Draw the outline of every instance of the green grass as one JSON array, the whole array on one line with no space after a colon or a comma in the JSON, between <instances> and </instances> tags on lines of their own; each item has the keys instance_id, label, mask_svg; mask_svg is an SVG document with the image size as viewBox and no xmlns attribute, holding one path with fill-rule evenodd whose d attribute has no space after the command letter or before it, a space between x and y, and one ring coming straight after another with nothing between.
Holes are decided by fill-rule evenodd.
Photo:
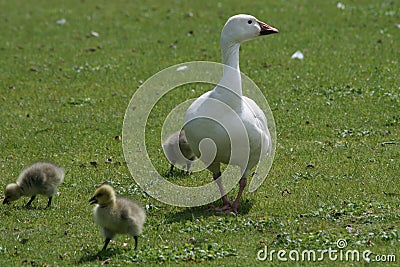
<instances>
[{"instance_id":1,"label":"green grass","mask_svg":"<svg viewBox=\"0 0 400 267\"><path fill-rule=\"evenodd\" d=\"M344 10L337 8L338 1L201 1L62 1L0 1L0 123L0 167L1 187L14 181L23 168L40 159L49 159L63 166L68 173L50 210L43 210L47 202L40 196L31 211L22 207L29 200L24 198L9 206L0 206L0 266L66 266L125 265L137 262L147 266L159 264L188 266L265 266L277 264L279 260L258 262L256 253L267 244L269 250L301 250L336 248L335 241L345 239L349 249L368 250L381 255L395 254L397 266L400 259L399 248L400 194L399 180L400 152L400 29L395 25L399 23L400 5L399 1L342 1ZM154 200L139 189L130 174L124 160L121 141L114 138L121 135L124 113L131 97L141 83L160 70L181 62L200 60L220 62L219 35L226 18L237 13L249 13L279 29L279 34L258 39L244 44L241 53L241 69L263 90L275 117L278 140L274 163L267 179L255 193L245 192L238 216L214 214L205 207L187 208L172 207ZM97 185L103 182L111 183L120 194L137 200L147 207L148 219L137 251L133 251L133 238L119 236L106 253L96 257L104 242L92 218L92 207L87 203ZM209 87L194 86L197 90L172 94L173 101L154 111L147 128L152 135L146 138L155 168L167 173L169 166L159 146L162 120L174 104L199 95ZM189 178L178 174L170 178L173 182L189 185L197 179L212 180L208 171ZM289 58L298 49L306 55L302 61ZM330 261L326 258L324 265L350 264ZM288 262L294 265L308 265L308 262ZM67 22L61 26L55 22L64 18Z\"/></svg>"}]
</instances>

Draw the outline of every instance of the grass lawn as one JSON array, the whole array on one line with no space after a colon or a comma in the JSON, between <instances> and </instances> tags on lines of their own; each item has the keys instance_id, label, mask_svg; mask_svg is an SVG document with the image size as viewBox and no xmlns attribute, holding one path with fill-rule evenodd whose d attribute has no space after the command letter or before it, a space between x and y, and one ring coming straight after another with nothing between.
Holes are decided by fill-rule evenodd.
<instances>
[{"instance_id":1,"label":"grass lawn","mask_svg":"<svg viewBox=\"0 0 400 267\"><path fill-rule=\"evenodd\" d=\"M203 1L43 1L0 1L0 145L1 149L0 166L1 187L16 180L21 170L37 160L51 160L64 167L67 173L50 210L43 210L48 200L41 196L33 203L33 209L24 209L27 198L0 207L0 266L99 266L105 264L120 266L138 263L147 266L158 264L188 266L270 266L280 262L277 252L263 261L257 260L257 254L264 256L264 249L286 251L287 265L310 265L309 261L291 261L289 252L317 251L331 248L343 253L349 250L371 251L370 259L386 261L375 266L398 266L400 259L400 170L400 2L392 0L332 1L247 1L239 0ZM226 19L236 13L249 13L279 29L281 33L244 43L241 50L241 68L262 90L273 112L278 140L272 169L263 185L253 193L245 192L239 207L239 215L218 215L204 207L190 208L173 207L156 201L138 187L127 168L120 139L125 111L133 94L142 83L158 71L178 63L201 60L220 62L219 36ZM107 252L97 255L104 241L92 217L92 208L87 201L101 182L111 183L119 194L139 201L146 207L148 216L143 235L139 239L139 251L133 251L134 239L120 234L110 245ZM162 173L167 173L170 168L160 146L161 129L165 116L177 104L200 95L211 87L196 84L178 89L156 106L149 119L146 130L146 140L154 166ZM178 184L189 185L212 180L210 172L203 171L188 177L177 172L169 180ZM316 264L329 266L346 265L364 265L365 261L330 260L326 253L323 261ZM304 60L290 59L297 50L303 51ZM346 248L338 250L337 240L346 241Z\"/></svg>"}]
</instances>

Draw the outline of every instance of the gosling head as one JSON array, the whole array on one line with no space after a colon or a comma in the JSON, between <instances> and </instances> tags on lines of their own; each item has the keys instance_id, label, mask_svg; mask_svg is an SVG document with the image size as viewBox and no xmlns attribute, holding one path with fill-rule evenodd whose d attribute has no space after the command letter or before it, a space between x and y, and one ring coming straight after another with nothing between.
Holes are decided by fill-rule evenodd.
<instances>
[{"instance_id":1,"label":"gosling head","mask_svg":"<svg viewBox=\"0 0 400 267\"><path fill-rule=\"evenodd\" d=\"M110 185L105 185L107 184L103 185L102 185L98 188L96 190L94 195L89 201L90 204L98 204L101 206L108 206L115 202L116 198L114 190Z\"/></svg>"},{"instance_id":2,"label":"gosling head","mask_svg":"<svg viewBox=\"0 0 400 267\"><path fill-rule=\"evenodd\" d=\"M184 144L188 144L188 143L185 132L183 129L179 132L179 143Z\"/></svg>"},{"instance_id":3,"label":"gosling head","mask_svg":"<svg viewBox=\"0 0 400 267\"><path fill-rule=\"evenodd\" d=\"M22 194L20 187L15 183L11 183L13 184L8 184L5 188L4 193L5 197L3 201L3 204L8 204L19 199L21 196L21 192Z\"/></svg>"}]
</instances>

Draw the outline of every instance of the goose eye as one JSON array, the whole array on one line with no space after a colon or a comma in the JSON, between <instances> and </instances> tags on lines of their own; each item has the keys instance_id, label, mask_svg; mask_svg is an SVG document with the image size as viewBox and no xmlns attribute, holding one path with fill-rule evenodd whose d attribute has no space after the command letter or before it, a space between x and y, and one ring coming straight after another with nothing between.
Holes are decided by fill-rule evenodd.
<instances>
[{"instance_id":1,"label":"goose eye","mask_svg":"<svg viewBox=\"0 0 400 267\"><path fill-rule=\"evenodd\" d=\"M248 24L252 24L252 20L248 20Z\"/></svg>"}]
</instances>

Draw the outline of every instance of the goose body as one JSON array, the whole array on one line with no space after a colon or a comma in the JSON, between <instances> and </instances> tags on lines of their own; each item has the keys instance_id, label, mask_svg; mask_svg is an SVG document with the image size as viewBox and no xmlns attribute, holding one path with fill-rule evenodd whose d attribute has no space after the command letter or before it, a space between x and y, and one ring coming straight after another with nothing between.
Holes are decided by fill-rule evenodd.
<instances>
[{"instance_id":1,"label":"goose body","mask_svg":"<svg viewBox=\"0 0 400 267\"><path fill-rule=\"evenodd\" d=\"M2 204L7 204L13 201L17 200L22 196L30 196L31 198L25 207L30 207L32 202L36 197L36 195L40 194L48 197L48 201L47 208L51 206L52 197L57 191L58 186L63 182L64 177L64 173L63 169L51 163L45 162L37 162L22 171L15 183L8 184L5 189L5 198Z\"/></svg>"},{"instance_id":2,"label":"goose body","mask_svg":"<svg viewBox=\"0 0 400 267\"><path fill-rule=\"evenodd\" d=\"M220 41L222 54L223 75L217 86L212 90L204 94L194 101L186 112L184 128L189 144L195 155L203 160L207 165L218 185L222 196L223 205L220 209L237 213L238 204L243 190L246 184L246 179L252 169L259 161L263 157L271 151L271 139L265 114L253 100L242 95L242 85L239 64L239 52L240 44L262 35L266 35L279 32L278 30L258 20L254 16L240 14L229 18L223 28ZM238 196L233 202L229 201L222 186L220 179L220 163L236 165L242 169L242 174ZM206 147L201 148L201 141L209 138L214 142L216 149L215 157L210 159L211 152Z\"/></svg>"}]
</instances>

